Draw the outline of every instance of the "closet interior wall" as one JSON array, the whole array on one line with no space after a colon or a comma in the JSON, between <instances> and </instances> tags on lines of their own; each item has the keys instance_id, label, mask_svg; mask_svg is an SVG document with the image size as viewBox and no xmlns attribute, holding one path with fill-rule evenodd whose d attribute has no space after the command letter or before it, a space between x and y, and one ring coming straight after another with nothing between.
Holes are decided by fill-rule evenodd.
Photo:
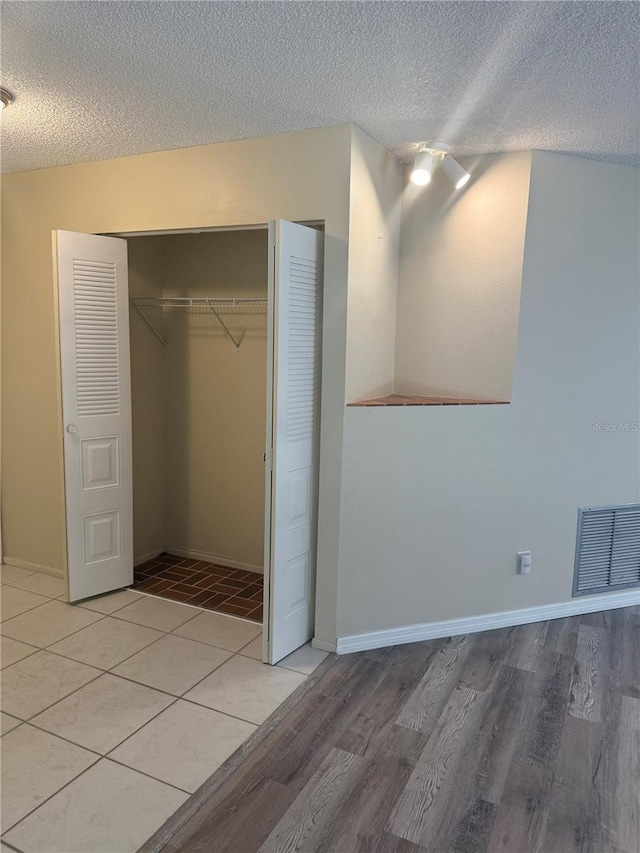
<instances>
[{"instance_id":1,"label":"closet interior wall","mask_svg":"<svg viewBox=\"0 0 640 853\"><path fill-rule=\"evenodd\" d=\"M234 336L247 327L238 351L210 310L144 309L167 342L166 350L133 307L131 323L134 487L134 545L136 562L164 550L186 552L260 571L263 565L264 529L264 464L266 397L266 313L245 320L240 316L229 319ZM129 238L130 297L267 297L267 231L258 230Z\"/></svg>"}]
</instances>

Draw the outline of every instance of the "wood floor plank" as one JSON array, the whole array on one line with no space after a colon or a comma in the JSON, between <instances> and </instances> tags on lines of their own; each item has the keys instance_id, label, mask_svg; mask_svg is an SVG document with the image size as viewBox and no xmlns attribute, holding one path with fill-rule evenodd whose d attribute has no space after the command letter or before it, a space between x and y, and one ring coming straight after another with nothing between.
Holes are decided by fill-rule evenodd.
<instances>
[{"instance_id":1,"label":"wood floor plank","mask_svg":"<svg viewBox=\"0 0 640 853\"><path fill-rule=\"evenodd\" d=\"M427 740L426 735L393 725L387 732L387 745L363 759L363 771L335 814L333 823L318 849L318 853L333 853L338 850L376 850L378 845L383 843L390 844L385 831L390 816L408 781Z\"/></svg>"},{"instance_id":2,"label":"wood floor plank","mask_svg":"<svg viewBox=\"0 0 640 853\"><path fill-rule=\"evenodd\" d=\"M375 662L361 657L356 659L350 678L334 686L334 690L327 696L322 708L296 728L285 735L282 744L286 743L286 749L272 750L265 760L262 770L267 777L286 785L303 786L317 769L331 749L340 741L345 731L349 730L363 708L371 705L386 674L385 667Z\"/></svg>"},{"instance_id":3,"label":"wood floor plank","mask_svg":"<svg viewBox=\"0 0 640 853\"><path fill-rule=\"evenodd\" d=\"M259 853L303 853L316 850L326 833L326 829L332 818L332 811L341 801L353 783L353 777L357 775L363 760L352 754L333 748L317 772L303 789L292 805L259 849Z\"/></svg>"},{"instance_id":4,"label":"wood floor plank","mask_svg":"<svg viewBox=\"0 0 640 853\"><path fill-rule=\"evenodd\" d=\"M584 623L580 625L569 708L570 715L595 722L602 722L604 692L607 676L605 665L606 656L607 632L605 627L593 627Z\"/></svg>"},{"instance_id":5,"label":"wood floor plank","mask_svg":"<svg viewBox=\"0 0 640 853\"><path fill-rule=\"evenodd\" d=\"M425 848L421 846L400 838L389 833L384 832L379 836L366 836L357 838L353 848L344 848L351 853L425 853ZM337 853L338 849L342 852L343 848L335 848L331 853Z\"/></svg>"},{"instance_id":6,"label":"wood floor plank","mask_svg":"<svg viewBox=\"0 0 640 853\"><path fill-rule=\"evenodd\" d=\"M634 697L620 696L618 717L614 716L602 726L603 734L601 749L601 758L593 778L592 797L589 809L593 816L593 836L589 847L584 848L590 853L599 853L603 850L615 853L636 853L640 848L640 700Z\"/></svg>"},{"instance_id":7,"label":"wood floor plank","mask_svg":"<svg viewBox=\"0 0 640 853\"><path fill-rule=\"evenodd\" d=\"M219 853L234 851L256 851L264 839L273 831L279 820L295 799L295 792L289 791L286 787L269 779L262 779L242 791L244 800L251 800L251 809L238 816L238 804L244 801L236 797L229 797L216 811L215 824L208 820L191 829L186 838L175 849L185 853ZM170 853L163 846L163 853Z\"/></svg>"},{"instance_id":8,"label":"wood floor plank","mask_svg":"<svg viewBox=\"0 0 640 853\"><path fill-rule=\"evenodd\" d=\"M440 638L432 640L423 641L406 645L398 645L368 650L360 654L368 659L374 660L387 666L391 667L404 666L407 659L406 652L409 647L418 651L423 662L423 674L427 669L434 654L440 650L450 642L450 638Z\"/></svg>"},{"instance_id":9,"label":"wood floor plank","mask_svg":"<svg viewBox=\"0 0 640 853\"><path fill-rule=\"evenodd\" d=\"M461 669L471 649L472 643L471 634L453 638L434 655L422 680L415 690L397 719L397 723L411 729L428 733L432 731L459 679Z\"/></svg>"},{"instance_id":10,"label":"wood floor plank","mask_svg":"<svg viewBox=\"0 0 640 853\"><path fill-rule=\"evenodd\" d=\"M543 622L517 626L509 629L509 647L504 662L507 666L534 672L536 671L540 656L545 646L546 638L550 623Z\"/></svg>"},{"instance_id":11,"label":"wood floor plank","mask_svg":"<svg viewBox=\"0 0 640 853\"><path fill-rule=\"evenodd\" d=\"M543 768L523 762L514 762L510 770L504 795L496 813L488 846L488 853L566 853L566 851L545 851L543 842L546 832L552 775Z\"/></svg>"},{"instance_id":12,"label":"wood floor plank","mask_svg":"<svg viewBox=\"0 0 640 853\"><path fill-rule=\"evenodd\" d=\"M640 617L630 613L625 613L623 617L623 638L617 645L617 651L619 664L622 671L622 679L619 687L624 694L633 698L640 698Z\"/></svg>"},{"instance_id":13,"label":"wood floor plank","mask_svg":"<svg viewBox=\"0 0 640 853\"><path fill-rule=\"evenodd\" d=\"M496 813L488 848L489 853L528 853L533 850L542 853L556 853L556 851L544 851L543 843L546 831L555 766L566 718L572 674L572 660L566 656L554 653L546 653L540 659L537 673L531 673L526 686L524 701L525 705L514 755L504 784L503 791Z\"/></svg>"},{"instance_id":14,"label":"wood floor plank","mask_svg":"<svg viewBox=\"0 0 640 853\"><path fill-rule=\"evenodd\" d=\"M435 850L442 849L447 832L451 809L451 798L460 779L457 771L474 736L488 695L458 685L453 691L395 809L389 822L388 830L393 834Z\"/></svg>"},{"instance_id":15,"label":"wood floor plank","mask_svg":"<svg viewBox=\"0 0 640 853\"><path fill-rule=\"evenodd\" d=\"M491 690L501 670L510 640L510 629L506 628L479 633L471 637L471 647L469 651L461 665L458 678L460 683L470 688L484 692Z\"/></svg>"},{"instance_id":16,"label":"wood floor plank","mask_svg":"<svg viewBox=\"0 0 640 853\"><path fill-rule=\"evenodd\" d=\"M504 665L486 705L480 728L484 735L478 754L476 767L469 769L470 776L475 779L474 800L496 804L500 803L507 776L521 736L522 726L528 710L527 704L531 693L530 686L532 676L529 672Z\"/></svg>"},{"instance_id":17,"label":"wood floor plank","mask_svg":"<svg viewBox=\"0 0 640 853\"><path fill-rule=\"evenodd\" d=\"M390 657L386 662L386 672L375 691L366 702L361 703L358 713L351 718L349 725L335 742L335 747L363 756L371 757L380 749L388 752L388 733L396 724L396 719L420 682L436 650L431 651L417 644L412 648L407 648L403 655ZM412 731L405 740L420 744L420 752L427 739L420 733ZM393 737L393 742L397 742L397 737Z\"/></svg>"},{"instance_id":18,"label":"wood floor plank","mask_svg":"<svg viewBox=\"0 0 640 853\"><path fill-rule=\"evenodd\" d=\"M483 853L487 850L497 809L496 804L480 799L474 799L469 804L462 819L458 823L451 836L451 842L449 848L452 853Z\"/></svg>"},{"instance_id":19,"label":"wood floor plank","mask_svg":"<svg viewBox=\"0 0 640 853\"><path fill-rule=\"evenodd\" d=\"M567 655L574 658L577 644L580 621L580 616L550 620L547 624L547 629L544 644L544 650L550 652Z\"/></svg>"},{"instance_id":20,"label":"wood floor plank","mask_svg":"<svg viewBox=\"0 0 640 853\"><path fill-rule=\"evenodd\" d=\"M550 794L549 811L544 844L544 850L571 853L590 849L598 834L595 825L599 818L600 809L594 809L592 785L585 785L585 779L594 779L601 757L602 735L602 723L595 723L575 717L566 717L558 759Z\"/></svg>"},{"instance_id":21,"label":"wood floor plank","mask_svg":"<svg viewBox=\"0 0 640 853\"><path fill-rule=\"evenodd\" d=\"M536 677L532 683L533 694L530 698L527 713L524 718L519 747L524 747L524 759L527 763L539 766L548 771L552 770L556 762L569 701L572 678L572 664L570 659L563 655L549 654L541 661Z\"/></svg>"},{"instance_id":22,"label":"wood floor plank","mask_svg":"<svg viewBox=\"0 0 640 853\"><path fill-rule=\"evenodd\" d=\"M618 767L616 791L613 800L615 811L612 833L613 844L630 853L639 849L640 831L640 699L623 695L622 700L620 734L618 740Z\"/></svg>"},{"instance_id":23,"label":"wood floor plank","mask_svg":"<svg viewBox=\"0 0 640 853\"><path fill-rule=\"evenodd\" d=\"M611 618L610 611L600 611L586 614L579 616L581 625L601 629L608 630L610 626L610 622Z\"/></svg>"}]
</instances>

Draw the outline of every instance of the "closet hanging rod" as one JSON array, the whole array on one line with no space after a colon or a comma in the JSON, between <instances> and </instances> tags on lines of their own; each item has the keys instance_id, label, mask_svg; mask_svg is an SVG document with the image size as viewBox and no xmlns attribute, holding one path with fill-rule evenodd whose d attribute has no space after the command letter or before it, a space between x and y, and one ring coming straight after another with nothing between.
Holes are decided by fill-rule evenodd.
<instances>
[{"instance_id":1,"label":"closet hanging rod","mask_svg":"<svg viewBox=\"0 0 640 853\"><path fill-rule=\"evenodd\" d=\"M130 300L131 304L137 311L165 348L167 347L167 342L156 328L151 320L145 313L144 308L154 307L165 308L208 308L216 318L226 335L232 342L238 352L245 333L244 329L239 339L235 338L225 323L219 312L224 310L231 311L240 309L241 314L257 313L261 314L266 313L268 302L267 298L251 297L137 297Z\"/></svg>"},{"instance_id":2,"label":"closet hanging rod","mask_svg":"<svg viewBox=\"0 0 640 853\"><path fill-rule=\"evenodd\" d=\"M252 297L155 297L151 298L145 297L131 298L131 304L137 307L174 307L178 308L203 307L238 308L267 308L268 298Z\"/></svg>"}]
</instances>

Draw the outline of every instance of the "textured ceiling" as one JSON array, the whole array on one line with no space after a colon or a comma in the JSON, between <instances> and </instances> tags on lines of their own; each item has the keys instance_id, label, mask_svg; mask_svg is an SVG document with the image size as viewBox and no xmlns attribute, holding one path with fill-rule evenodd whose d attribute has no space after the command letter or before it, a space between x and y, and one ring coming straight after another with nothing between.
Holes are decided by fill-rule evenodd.
<instances>
[{"instance_id":1,"label":"textured ceiling","mask_svg":"<svg viewBox=\"0 0 640 853\"><path fill-rule=\"evenodd\" d=\"M2 116L2 158L4 171L45 167L353 121L399 156L407 157L421 139L447 140L458 154L536 148L568 152L621 163L640 164L640 3L632 2L168 2L92 2L2 2L2 84L14 93L17 101Z\"/></svg>"}]
</instances>

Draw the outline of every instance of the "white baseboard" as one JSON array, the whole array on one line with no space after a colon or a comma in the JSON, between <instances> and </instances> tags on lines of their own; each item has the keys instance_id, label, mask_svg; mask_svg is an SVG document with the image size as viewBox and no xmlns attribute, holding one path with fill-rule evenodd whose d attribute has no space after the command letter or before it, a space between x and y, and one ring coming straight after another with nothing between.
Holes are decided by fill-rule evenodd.
<instances>
[{"instance_id":1,"label":"white baseboard","mask_svg":"<svg viewBox=\"0 0 640 853\"><path fill-rule=\"evenodd\" d=\"M580 596L566 602L478 616L401 627L341 637L337 639L335 651L339 654L344 654L396 645L483 631L567 617L605 610L640 605L640 589L634 589L622 592L590 596ZM330 651L327 644L318 645L314 639L312 646Z\"/></svg>"},{"instance_id":2,"label":"white baseboard","mask_svg":"<svg viewBox=\"0 0 640 853\"><path fill-rule=\"evenodd\" d=\"M155 549L143 555L134 558L134 567L142 564L157 557L166 551L165 547L159 549Z\"/></svg>"},{"instance_id":3,"label":"white baseboard","mask_svg":"<svg viewBox=\"0 0 640 853\"><path fill-rule=\"evenodd\" d=\"M312 647L323 651L335 653L336 651L336 643L327 642L314 638L313 638L311 642Z\"/></svg>"},{"instance_id":4,"label":"white baseboard","mask_svg":"<svg viewBox=\"0 0 640 853\"><path fill-rule=\"evenodd\" d=\"M38 572L57 577L64 578L64 573L62 570L29 562L18 558L13 558L8 556L4 556L3 561L5 564L31 571Z\"/></svg>"},{"instance_id":5,"label":"white baseboard","mask_svg":"<svg viewBox=\"0 0 640 853\"><path fill-rule=\"evenodd\" d=\"M185 549L170 547L165 549L168 553L187 558L201 560L222 566L254 572L260 574L264 573L263 567L237 560L224 556L210 554L190 549Z\"/></svg>"}]
</instances>

